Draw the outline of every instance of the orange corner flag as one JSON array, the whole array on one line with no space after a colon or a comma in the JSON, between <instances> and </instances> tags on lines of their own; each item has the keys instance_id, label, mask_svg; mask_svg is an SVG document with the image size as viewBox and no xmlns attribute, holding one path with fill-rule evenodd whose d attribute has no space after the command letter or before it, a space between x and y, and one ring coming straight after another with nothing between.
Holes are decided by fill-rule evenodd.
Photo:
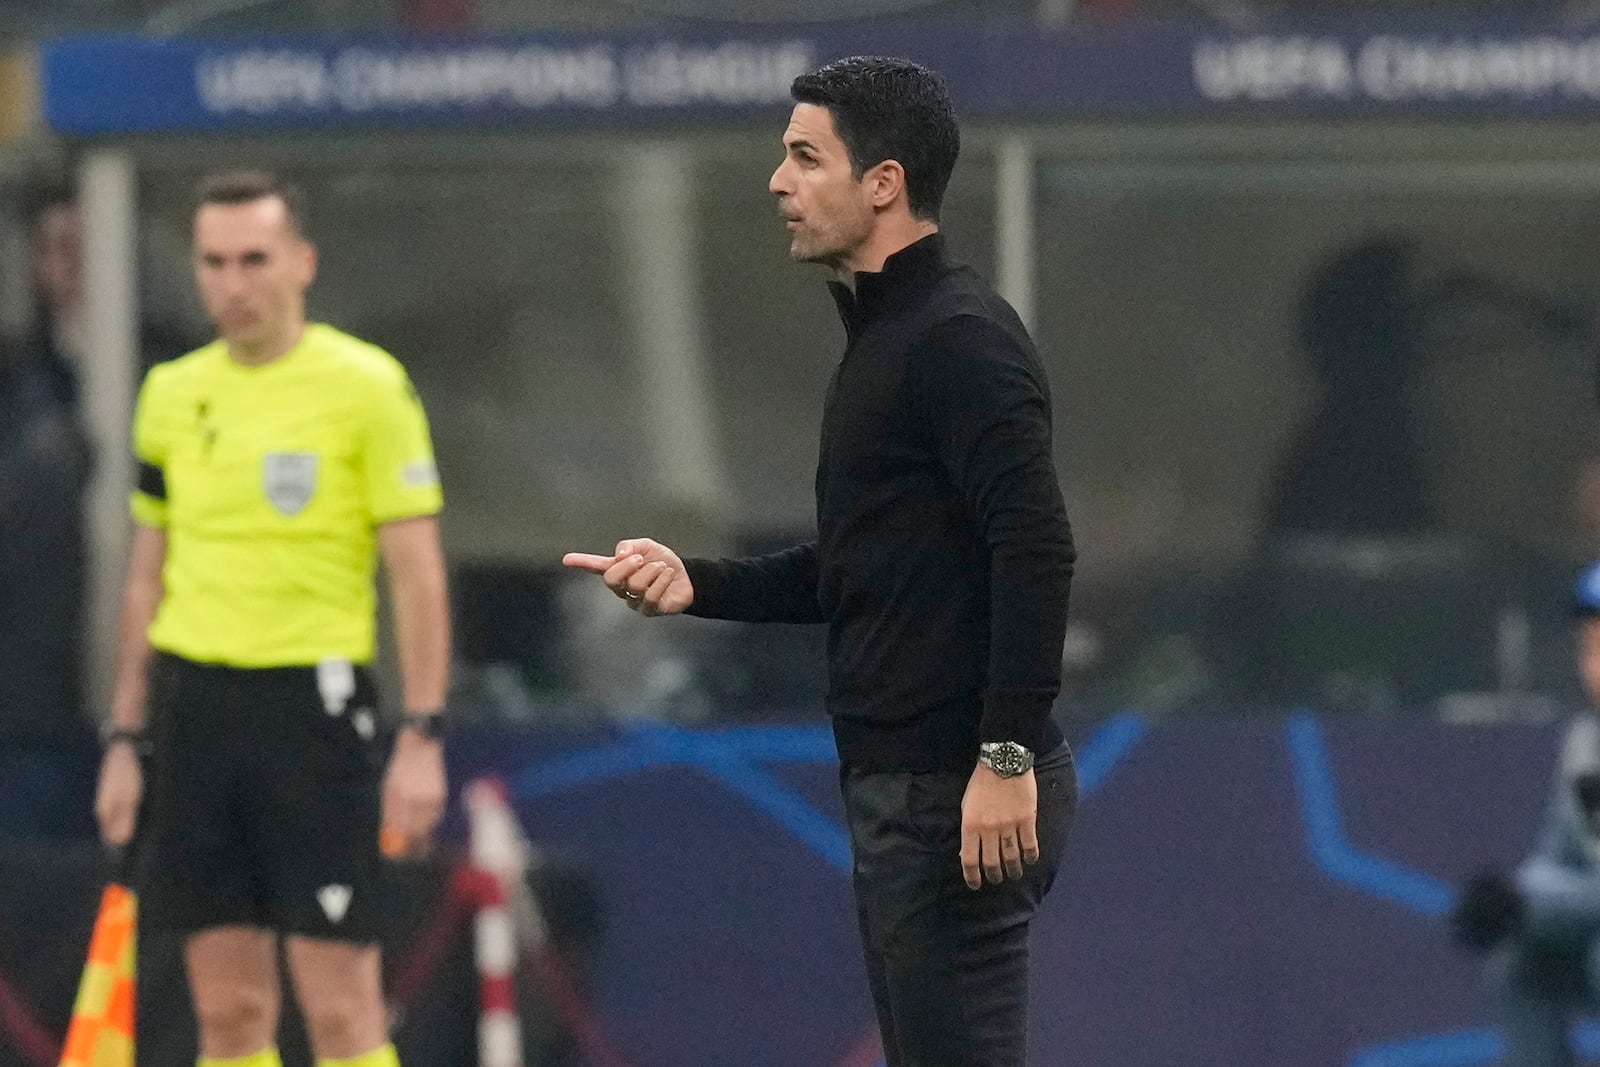
<instances>
[{"instance_id":1,"label":"orange corner flag","mask_svg":"<svg viewBox=\"0 0 1600 1067\"><path fill-rule=\"evenodd\" d=\"M134 1006L136 963L136 896L129 889L113 882L104 890L59 1067L134 1067Z\"/></svg>"}]
</instances>

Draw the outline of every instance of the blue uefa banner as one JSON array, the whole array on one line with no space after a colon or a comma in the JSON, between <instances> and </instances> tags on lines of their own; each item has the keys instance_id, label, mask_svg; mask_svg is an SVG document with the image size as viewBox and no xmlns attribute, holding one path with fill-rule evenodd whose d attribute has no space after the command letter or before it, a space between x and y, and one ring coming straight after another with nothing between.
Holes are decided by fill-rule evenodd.
<instances>
[{"instance_id":1,"label":"blue uefa banner","mask_svg":"<svg viewBox=\"0 0 1600 1067\"><path fill-rule=\"evenodd\" d=\"M169 39L104 36L56 40L44 46L44 96L50 125L66 134L91 135L183 130L493 126L533 123L637 125L739 121L782 112L793 76L836 57L867 51L908 55L944 72L965 115L1002 120L1185 117L1600 115L1600 33L1488 30L1346 32L1315 30L1244 35L1163 28L1109 34L1041 33L1027 25L932 23L870 28L638 37L583 35L509 37Z\"/></svg>"}]
</instances>

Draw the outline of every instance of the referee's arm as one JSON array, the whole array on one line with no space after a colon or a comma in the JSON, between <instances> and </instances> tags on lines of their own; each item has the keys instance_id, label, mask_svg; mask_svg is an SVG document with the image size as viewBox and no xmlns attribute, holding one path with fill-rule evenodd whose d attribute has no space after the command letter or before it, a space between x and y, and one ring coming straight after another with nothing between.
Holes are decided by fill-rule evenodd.
<instances>
[{"instance_id":1,"label":"referee's arm","mask_svg":"<svg viewBox=\"0 0 1600 1067\"><path fill-rule=\"evenodd\" d=\"M142 777L136 746L127 740L143 734L147 718L147 670L152 653L147 634L163 595L162 572L168 540L164 528L138 524L132 546L120 620L113 695L107 737L115 739L106 746L95 801L96 816L105 842L116 847L126 845L132 838L142 791Z\"/></svg>"},{"instance_id":2,"label":"referee's arm","mask_svg":"<svg viewBox=\"0 0 1600 1067\"><path fill-rule=\"evenodd\" d=\"M405 709L407 716L440 715L446 703L450 647L445 570L437 519L430 515L392 521L379 526L379 546L389 581L394 613ZM383 793L384 826L402 851L427 840L443 811L447 789L441 744L435 735L408 725L399 732L385 779Z\"/></svg>"},{"instance_id":3,"label":"referee's arm","mask_svg":"<svg viewBox=\"0 0 1600 1067\"><path fill-rule=\"evenodd\" d=\"M162 574L167 548L167 536L164 528L137 524L131 550L120 621L110 724L112 731L142 732L146 724L147 673L152 652L148 633L164 593Z\"/></svg>"},{"instance_id":4,"label":"referee's arm","mask_svg":"<svg viewBox=\"0 0 1600 1067\"><path fill-rule=\"evenodd\" d=\"M450 649L446 574L437 519L431 515L392 521L379 527L380 550L389 581L394 613L406 713L438 714L446 703Z\"/></svg>"}]
</instances>

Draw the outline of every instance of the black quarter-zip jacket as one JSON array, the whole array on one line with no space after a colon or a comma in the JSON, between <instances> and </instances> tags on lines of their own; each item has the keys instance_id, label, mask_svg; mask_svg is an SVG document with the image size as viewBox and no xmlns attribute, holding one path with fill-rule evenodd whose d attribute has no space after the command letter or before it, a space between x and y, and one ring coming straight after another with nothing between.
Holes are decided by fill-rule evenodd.
<instances>
[{"instance_id":1,"label":"black quarter-zip jacket","mask_svg":"<svg viewBox=\"0 0 1600 1067\"><path fill-rule=\"evenodd\" d=\"M695 597L690 614L731 620L828 623L828 703L841 762L853 769L915 771L972 769L980 741L1016 741L1042 754L1063 739L1049 712L1058 690L1074 548L1051 453L1051 398L1042 363L1015 311L970 269L947 262L942 237L935 233L888 258L881 273L857 273L854 290L831 283L847 335L847 348L830 384L823 415L816 481L817 541L769 555L735 560L685 560Z\"/></svg>"}]
</instances>

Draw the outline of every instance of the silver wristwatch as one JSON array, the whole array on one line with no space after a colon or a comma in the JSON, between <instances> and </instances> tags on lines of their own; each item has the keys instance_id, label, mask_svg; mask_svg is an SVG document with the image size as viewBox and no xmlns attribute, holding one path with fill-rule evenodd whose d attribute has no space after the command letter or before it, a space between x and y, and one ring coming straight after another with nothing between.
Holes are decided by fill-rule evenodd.
<instances>
[{"instance_id":1,"label":"silver wristwatch","mask_svg":"<svg viewBox=\"0 0 1600 1067\"><path fill-rule=\"evenodd\" d=\"M979 747L979 762L990 769L999 778L1012 778L1020 775L1033 768L1035 756L1033 752L1021 744L1010 741L982 742Z\"/></svg>"}]
</instances>

